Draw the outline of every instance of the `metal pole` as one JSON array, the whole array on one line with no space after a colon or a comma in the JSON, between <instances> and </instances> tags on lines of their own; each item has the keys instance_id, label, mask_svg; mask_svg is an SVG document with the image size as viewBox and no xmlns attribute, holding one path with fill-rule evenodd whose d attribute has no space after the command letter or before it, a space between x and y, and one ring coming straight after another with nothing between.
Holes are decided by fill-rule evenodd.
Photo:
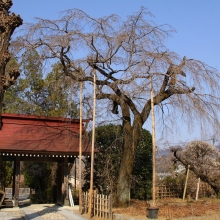
<instances>
[{"instance_id":1,"label":"metal pole","mask_svg":"<svg viewBox=\"0 0 220 220\"><path fill-rule=\"evenodd\" d=\"M150 82L151 104L152 123L152 198L153 202L152 206L156 206L156 143L155 126L155 122L154 105L154 99L153 101L154 96L153 92L152 75L150 78Z\"/></svg>"},{"instance_id":2,"label":"metal pole","mask_svg":"<svg viewBox=\"0 0 220 220\"><path fill-rule=\"evenodd\" d=\"M82 88L83 84L84 83L80 82L80 130L79 147L79 211L81 215L82 213Z\"/></svg>"},{"instance_id":3,"label":"metal pole","mask_svg":"<svg viewBox=\"0 0 220 220\"><path fill-rule=\"evenodd\" d=\"M94 164L94 151L95 135L95 122L96 118L95 120L96 110L96 75L94 72L94 88L93 105L93 122L92 137L92 141L91 158L91 165L90 182L90 190L89 195L90 193L89 200L89 208L88 213L90 219L92 216L92 203L93 187L93 180Z\"/></svg>"}]
</instances>

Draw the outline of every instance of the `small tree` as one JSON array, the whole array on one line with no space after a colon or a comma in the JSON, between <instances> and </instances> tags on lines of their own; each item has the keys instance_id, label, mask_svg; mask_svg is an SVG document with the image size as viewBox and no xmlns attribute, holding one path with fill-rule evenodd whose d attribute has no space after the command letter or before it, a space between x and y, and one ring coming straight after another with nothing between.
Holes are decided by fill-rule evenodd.
<instances>
[{"instance_id":1,"label":"small tree","mask_svg":"<svg viewBox=\"0 0 220 220\"><path fill-rule=\"evenodd\" d=\"M190 170L194 172L197 177L201 178L201 180L208 183L213 189L217 195L219 194L220 190L220 171L219 173L220 168L219 153L216 147L206 142L200 141L192 141L187 145L185 149L177 148L173 148L172 151L174 154L175 159L180 162L186 167L190 164Z\"/></svg>"}]
</instances>

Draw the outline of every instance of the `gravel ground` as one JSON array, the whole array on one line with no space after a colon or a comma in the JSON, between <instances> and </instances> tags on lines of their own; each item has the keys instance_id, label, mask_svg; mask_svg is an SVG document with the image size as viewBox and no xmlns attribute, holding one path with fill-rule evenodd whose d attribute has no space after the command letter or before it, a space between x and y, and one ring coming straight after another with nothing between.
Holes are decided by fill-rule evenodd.
<instances>
[{"instance_id":1,"label":"gravel ground","mask_svg":"<svg viewBox=\"0 0 220 220\"><path fill-rule=\"evenodd\" d=\"M73 208L69 207L62 207L52 204L41 204L39 205L31 205L24 207L16 208L18 207L10 208L6 208L0 209L0 220L51 220L49 219L57 220L84 220L88 219L84 217L77 214L77 212L78 208L76 207Z\"/></svg>"},{"instance_id":2,"label":"gravel ground","mask_svg":"<svg viewBox=\"0 0 220 220\"><path fill-rule=\"evenodd\" d=\"M58 220L67 219L64 215L60 214L59 211L51 210L43 210L41 211L37 211L37 214L43 219L54 219Z\"/></svg>"},{"instance_id":3,"label":"gravel ground","mask_svg":"<svg viewBox=\"0 0 220 220\"><path fill-rule=\"evenodd\" d=\"M0 210L0 219L3 220L13 220L11 219L16 220L24 220L24 216L22 212L18 210L19 211L4 211Z\"/></svg>"}]
</instances>

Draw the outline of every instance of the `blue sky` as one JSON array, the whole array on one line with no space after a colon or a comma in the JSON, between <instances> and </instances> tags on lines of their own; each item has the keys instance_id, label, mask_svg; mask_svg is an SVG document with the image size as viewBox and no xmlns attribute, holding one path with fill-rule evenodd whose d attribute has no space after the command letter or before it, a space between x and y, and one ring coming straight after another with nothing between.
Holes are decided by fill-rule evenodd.
<instances>
[{"instance_id":1,"label":"blue sky","mask_svg":"<svg viewBox=\"0 0 220 220\"><path fill-rule=\"evenodd\" d=\"M147 7L155 16L153 19L157 24L168 24L176 29L177 33L174 33L172 38L168 42L168 47L182 56L201 60L210 65L220 70L220 1L216 0L186 0L182 1L178 0L92 0L13 0L14 5L11 10L17 14L20 14L24 21L25 22L33 22L33 17L38 17L50 19L57 19L60 11L66 10L72 8L77 8L82 10L93 17L99 17L111 14L118 14L123 18L139 10L141 6ZM183 140L194 139L199 134L191 134L190 138L180 137Z\"/></svg>"},{"instance_id":2,"label":"blue sky","mask_svg":"<svg viewBox=\"0 0 220 220\"><path fill-rule=\"evenodd\" d=\"M72 8L77 8L82 10L92 16L97 17L113 14L117 14L125 18L126 16L138 11L141 6L147 7L155 16L154 21L159 24L169 24L175 28L177 32L173 34L173 37L168 41L169 48L183 56L185 55L189 58L194 58L199 59L214 67L220 69L220 1L216 0L186 0L182 1L178 0L92 0L17 0L13 0L14 5L11 10L17 14L21 15L25 22L33 22L33 17L38 17L52 19L58 18L60 11L66 10Z\"/></svg>"}]
</instances>

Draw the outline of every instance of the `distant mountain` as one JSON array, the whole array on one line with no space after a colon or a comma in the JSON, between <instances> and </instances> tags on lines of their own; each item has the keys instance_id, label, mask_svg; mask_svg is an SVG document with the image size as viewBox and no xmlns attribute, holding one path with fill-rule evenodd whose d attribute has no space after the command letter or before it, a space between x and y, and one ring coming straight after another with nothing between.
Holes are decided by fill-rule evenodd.
<instances>
[{"instance_id":1,"label":"distant mountain","mask_svg":"<svg viewBox=\"0 0 220 220\"><path fill-rule=\"evenodd\" d=\"M218 149L219 152L220 150L220 145L219 145L214 146Z\"/></svg>"},{"instance_id":2,"label":"distant mountain","mask_svg":"<svg viewBox=\"0 0 220 220\"><path fill-rule=\"evenodd\" d=\"M158 150L157 148L157 155L156 156L157 158L162 156L167 155L170 153L170 149L165 148L161 149L163 148L159 148Z\"/></svg>"}]
</instances>

